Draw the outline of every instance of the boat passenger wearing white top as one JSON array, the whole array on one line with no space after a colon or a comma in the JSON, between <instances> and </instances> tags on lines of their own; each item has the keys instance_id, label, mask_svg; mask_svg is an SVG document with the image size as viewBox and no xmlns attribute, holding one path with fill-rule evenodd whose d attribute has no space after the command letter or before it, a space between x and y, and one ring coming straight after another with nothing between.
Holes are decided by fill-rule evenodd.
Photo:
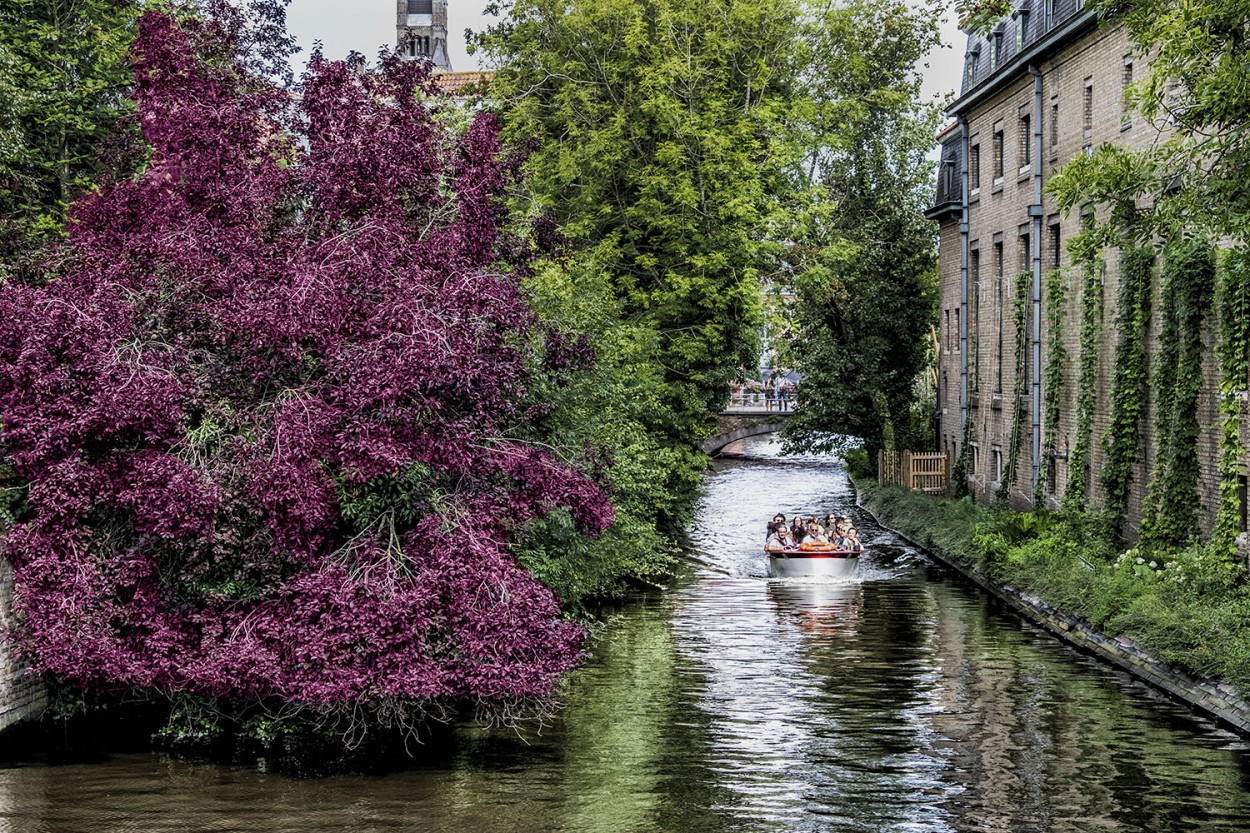
<instances>
[{"instance_id":1,"label":"boat passenger wearing white top","mask_svg":"<svg viewBox=\"0 0 1250 833\"><path fill-rule=\"evenodd\" d=\"M769 552L780 552L794 548L793 538L790 536L788 527L784 523L776 524L778 523L770 524L771 533L768 538L765 545L765 550Z\"/></svg>"}]
</instances>

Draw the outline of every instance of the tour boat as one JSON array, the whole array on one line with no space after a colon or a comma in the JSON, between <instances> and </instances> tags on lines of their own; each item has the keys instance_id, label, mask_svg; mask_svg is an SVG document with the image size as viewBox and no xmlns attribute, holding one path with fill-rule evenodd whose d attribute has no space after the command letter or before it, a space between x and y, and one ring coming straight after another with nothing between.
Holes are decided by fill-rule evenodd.
<instances>
[{"instance_id":1,"label":"tour boat","mask_svg":"<svg viewBox=\"0 0 1250 833\"><path fill-rule=\"evenodd\" d=\"M830 547L829 549L803 548L778 552L765 552L769 560L770 575L778 578L813 577L851 578L857 574L859 561L862 552L840 551Z\"/></svg>"}]
</instances>

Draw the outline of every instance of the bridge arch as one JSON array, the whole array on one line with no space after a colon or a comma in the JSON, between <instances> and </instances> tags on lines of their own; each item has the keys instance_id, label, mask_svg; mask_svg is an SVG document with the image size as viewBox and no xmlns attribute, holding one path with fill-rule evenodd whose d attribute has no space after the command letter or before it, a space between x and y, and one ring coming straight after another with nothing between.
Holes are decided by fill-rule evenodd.
<instances>
[{"instance_id":1,"label":"bridge arch","mask_svg":"<svg viewBox=\"0 0 1250 833\"><path fill-rule=\"evenodd\" d=\"M706 453L715 455L727 446L741 439L773 433L780 431L790 412L766 411L762 409L732 408L718 415L716 434L701 442L701 449Z\"/></svg>"}]
</instances>

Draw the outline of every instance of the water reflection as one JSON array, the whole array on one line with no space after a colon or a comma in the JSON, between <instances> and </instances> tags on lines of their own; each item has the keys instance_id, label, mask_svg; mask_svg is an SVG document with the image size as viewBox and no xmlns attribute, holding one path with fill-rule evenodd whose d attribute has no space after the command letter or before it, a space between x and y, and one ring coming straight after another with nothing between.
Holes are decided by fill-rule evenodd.
<instances>
[{"instance_id":1,"label":"water reflection","mask_svg":"<svg viewBox=\"0 0 1250 833\"><path fill-rule=\"evenodd\" d=\"M754 459L726 463L712 476L693 536L699 553L689 577L674 589L631 604L594 642L592 659L568 680L558 723L526 737L464 726L448 748L430 749L412 770L380 776L297 781L248 768L196 765L152 755L119 756L99 765L56 767L0 764L0 833L57 833L86 830L165 831L569 831L709 833L748 831L1002 831L1243 831L1250 828L1250 762L1245 743L1000 611L991 602L855 511L850 483L828 459L778 457L775 446L756 445ZM788 514L850 511L870 546L858 581L767 580L762 549L764 521L778 508Z\"/></svg>"}]
</instances>

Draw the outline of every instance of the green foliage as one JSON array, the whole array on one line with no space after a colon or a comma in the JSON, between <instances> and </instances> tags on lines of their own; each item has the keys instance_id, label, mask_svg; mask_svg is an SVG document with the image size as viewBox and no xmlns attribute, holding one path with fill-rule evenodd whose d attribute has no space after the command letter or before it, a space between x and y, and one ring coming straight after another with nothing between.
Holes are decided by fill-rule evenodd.
<instances>
[{"instance_id":1,"label":"green foliage","mask_svg":"<svg viewBox=\"0 0 1250 833\"><path fill-rule=\"evenodd\" d=\"M134 127L119 128L118 119L133 110L127 94L130 81L130 51L141 0L8 0L0 6L0 265L19 275L28 275L32 261L44 242L64 235L69 204L105 174L127 174L134 169L134 155L120 152Z\"/></svg>"},{"instance_id":2,"label":"green foliage","mask_svg":"<svg viewBox=\"0 0 1250 833\"><path fill-rule=\"evenodd\" d=\"M1122 250L1120 262L1121 287L1117 320L1119 335L1115 354L1111 398L1110 424L1104 437L1105 460L1102 472L1102 482L1106 495L1105 508L1119 523L1127 510L1136 458L1141 444L1141 424L1149 380L1145 340L1150 320L1154 253L1148 246Z\"/></svg>"},{"instance_id":3,"label":"green foliage","mask_svg":"<svg viewBox=\"0 0 1250 833\"><path fill-rule=\"evenodd\" d=\"M1157 658L1191 672L1233 684L1244 694L1250 694L1250 645L1245 638L1244 622L1250 615L1250 597L1244 566L1230 562L1218 547L1197 544L1149 553L1135 549L1123 550L1115 531L1117 519L1106 513L1071 512L1018 514L982 507L967 499L948 501L894 487L880 487L870 483L859 487L868 505L882 520L968 570L1036 597L1060 611L1083 619L1110 637L1126 637Z\"/></svg>"},{"instance_id":4,"label":"green foliage","mask_svg":"<svg viewBox=\"0 0 1250 833\"><path fill-rule=\"evenodd\" d=\"M1250 253L1243 247L1224 252L1218 273L1217 305L1219 318L1219 338L1217 351L1221 367L1220 396L1220 498L1212 544L1227 555L1231 555L1240 526L1239 477L1245 475L1246 449L1241 440L1243 410L1250 395Z\"/></svg>"},{"instance_id":5,"label":"green foliage","mask_svg":"<svg viewBox=\"0 0 1250 833\"><path fill-rule=\"evenodd\" d=\"M955 7L961 29L967 32L980 34L984 35L991 31L997 23L1012 12L1014 8L1013 0L956 0Z\"/></svg>"},{"instance_id":6,"label":"green foliage","mask_svg":"<svg viewBox=\"0 0 1250 833\"><path fill-rule=\"evenodd\" d=\"M1066 388L1065 370L1068 358L1064 339L1068 293L1067 275L1064 270L1056 268L1049 271L1044 275L1047 331L1046 336L1047 355L1043 381L1043 420L1044 424L1043 451L1038 481L1035 485L1034 504L1040 506L1044 505L1045 492L1053 460L1060 416L1060 393Z\"/></svg>"},{"instance_id":7,"label":"green foliage","mask_svg":"<svg viewBox=\"0 0 1250 833\"><path fill-rule=\"evenodd\" d=\"M791 449L830 450L846 435L862 439L871 457L887 443L886 426L893 428L896 448L929 447L930 414L918 414L916 379L926 365L929 327L936 322L936 271L934 227L921 216L930 197L932 165L927 158L937 117L934 107L919 104L918 61L937 40L933 9L917 9L902 0L856 0L815 9L804 45L803 95L811 106L794 112L791 122L801 149L793 176L799 184L788 204L787 226L777 233L787 244L779 254L796 292L794 362L803 375L801 409L787 422L783 435Z\"/></svg>"},{"instance_id":8,"label":"green foliage","mask_svg":"<svg viewBox=\"0 0 1250 833\"><path fill-rule=\"evenodd\" d=\"M550 409L525 427L534 439L561 447L602 449L602 475L612 490L617 522L600 539L584 541L560 513L530 525L515 550L522 563L578 610L591 600L618 593L627 581L656 581L673 565L674 535L689 522L707 457L697 450L740 367L756 365L763 312L760 275L768 245L763 239L791 151L783 120L792 109L792 64L799 10L797 3L753 4L737 0L716 7L687 0L572 0L517 0L493 6L501 21L473 39L497 66L491 92L511 142L529 148L527 190L515 196L513 208L522 216L553 221L568 243L564 255L525 279L533 308L544 321L560 331L586 333L599 360L592 371L553 381L540 394Z\"/></svg>"},{"instance_id":9,"label":"green foliage","mask_svg":"<svg viewBox=\"0 0 1250 833\"><path fill-rule=\"evenodd\" d=\"M845 467L850 476L856 480L868 478L874 474L872 462L866 449L861 446L846 450L842 458Z\"/></svg>"},{"instance_id":10,"label":"green foliage","mask_svg":"<svg viewBox=\"0 0 1250 833\"><path fill-rule=\"evenodd\" d=\"M1090 161L1086 189L1093 199L1119 189L1122 194L1149 198L1134 201L1147 206L1140 240L1156 234L1169 238L1175 229L1186 228L1200 238L1217 239L1226 236L1243 242L1250 238L1250 191L1245 186L1245 171L1250 168L1250 111L1244 82L1250 75L1250 39L1246 38L1245 21L1250 18L1250 0L1190 0L1178 6L1173 0L1088 0L1089 7L1114 17L1134 38L1139 54L1149 57L1147 74L1130 91L1143 117L1155 124L1166 121L1170 129L1163 140L1138 149L1123 149L1124 163L1103 168L1101 152Z\"/></svg>"},{"instance_id":11,"label":"green foliage","mask_svg":"<svg viewBox=\"0 0 1250 833\"><path fill-rule=\"evenodd\" d=\"M1203 241L1176 240L1168 247L1163 271L1162 326L1152 388L1155 392L1155 458L1141 526L1141 542L1146 546L1162 543L1178 544L1196 538L1198 531L1198 402L1203 382L1203 361L1206 353L1202 338L1206 313L1211 304L1214 287L1214 265L1211 247Z\"/></svg>"},{"instance_id":12,"label":"green foliage","mask_svg":"<svg viewBox=\"0 0 1250 833\"><path fill-rule=\"evenodd\" d=\"M1085 509L1090 479L1090 457L1093 435L1093 417L1097 402L1098 355L1104 303L1104 265L1099 258L1080 263L1083 275L1081 305L1079 372L1076 396L1076 426L1074 442L1069 463L1069 475L1064 496L1064 508L1071 510Z\"/></svg>"},{"instance_id":13,"label":"green foliage","mask_svg":"<svg viewBox=\"0 0 1250 833\"><path fill-rule=\"evenodd\" d=\"M759 269L761 262L760 229L766 224L785 149L780 121L789 108L788 75L798 8L794 3L755 4L739 0L715 7L688 0L652 0L641 2L519 0L499 5L505 18L475 40L499 65L493 84L508 138L535 148L528 162L532 209L553 217L572 246L581 277L609 284L621 320L645 324L651 331L662 383L655 392L663 406L648 427L688 444L707 430L740 366L755 364L761 315Z\"/></svg>"},{"instance_id":14,"label":"green foliage","mask_svg":"<svg viewBox=\"0 0 1250 833\"><path fill-rule=\"evenodd\" d=\"M1023 439L1025 417L1024 400L1028 383L1029 330L1029 309L1031 273L1026 271L1018 274L1014 280L1014 291L1012 300L1011 321L1014 332L1015 377L1010 406L1012 417L1007 453L1002 479L995 502L1004 507L1009 504L1010 490L1017 480L1020 450Z\"/></svg>"}]
</instances>

